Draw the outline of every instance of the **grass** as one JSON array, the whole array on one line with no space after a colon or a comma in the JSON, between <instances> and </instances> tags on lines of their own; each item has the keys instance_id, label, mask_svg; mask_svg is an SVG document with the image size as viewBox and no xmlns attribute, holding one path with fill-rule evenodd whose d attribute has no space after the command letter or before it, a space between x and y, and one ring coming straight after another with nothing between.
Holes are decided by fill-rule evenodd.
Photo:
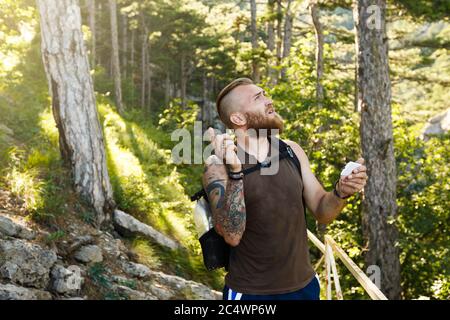
<instances>
[{"instance_id":1,"label":"grass","mask_svg":"<svg viewBox=\"0 0 450 320\"><path fill-rule=\"evenodd\" d=\"M190 175L190 169L183 168L184 175L179 173L177 167L170 162L170 136L152 125L139 110L131 110L124 118L118 115L108 97L98 94L98 109L103 127L108 159L108 167L116 201L120 208L181 243L185 249L171 251L154 244L145 239L134 239L128 243L137 254L139 261L147 266L209 285L220 291L223 284L223 272L208 272L203 266L199 243L196 238L191 215L192 205L185 191L186 175ZM76 214L88 224L94 219L94 213L73 193L69 170L64 166L60 156L58 144L58 133L51 111L45 74L39 57L38 42L31 42L27 57L20 60L36 63L19 64L10 72L20 76L1 78L0 83L0 113L2 114L0 136L0 187L10 190L25 208L25 213L31 219L52 227L54 231L49 236L47 241L57 241L66 233L57 225L59 220L68 214ZM101 278L101 272L93 270L93 275Z\"/></svg>"}]
</instances>

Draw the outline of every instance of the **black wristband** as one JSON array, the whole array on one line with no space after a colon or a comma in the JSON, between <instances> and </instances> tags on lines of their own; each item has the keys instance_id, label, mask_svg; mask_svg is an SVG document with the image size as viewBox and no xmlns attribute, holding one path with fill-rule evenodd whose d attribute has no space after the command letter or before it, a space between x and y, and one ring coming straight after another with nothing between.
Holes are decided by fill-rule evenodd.
<instances>
[{"instance_id":1,"label":"black wristband","mask_svg":"<svg viewBox=\"0 0 450 320\"><path fill-rule=\"evenodd\" d=\"M348 198L352 196L350 195L343 197L340 195L339 194L337 191L337 185L339 181L340 180L337 180L334 186L334 187L333 191L334 195L343 200L347 199Z\"/></svg>"},{"instance_id":2,"label":"black wristband","mask_svg":"<svg viewBox=\"0 0 450 320\"><path fill-rule=\"evenodd\" d=\"M242 180L244 175L243 171L242 170L238 172L233 172L229 171L228 174L229 178L233 180Z\"/></svg>"}]
</instances>

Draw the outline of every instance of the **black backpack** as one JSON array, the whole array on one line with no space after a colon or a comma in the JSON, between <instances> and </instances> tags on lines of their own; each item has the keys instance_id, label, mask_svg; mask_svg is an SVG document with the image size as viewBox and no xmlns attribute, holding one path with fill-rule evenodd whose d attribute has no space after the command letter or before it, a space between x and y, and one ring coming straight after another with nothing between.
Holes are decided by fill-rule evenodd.
<instances>
[{"instance_id":1,"label":"black backpack","mask_svg":"<svg viewBox=\"0 0 450 320\"><path fill-rule=\"evenodd\" d=\"M199 240L202 250L204 264L207 269L211 271L220 268L224 268L228 271L229 258L230 252L230 246L225 242L224 238L217 233L214 227L201 236ZM288 159L294 163L298 170L301 178L302 178L301 167L300 162L296 155L290 146L280 139L278 139L279 143L279 160ZM243 170L244 175L246 175L258 171L264 167L268 167L271 165L271 161L259 163L254 166ZM206 191L203 189L191 196L191 201L199 201L202 197L209 203ZM302 189L302 197L305 219L306 224L306 208Z\"/></svg>"}]
</instances>

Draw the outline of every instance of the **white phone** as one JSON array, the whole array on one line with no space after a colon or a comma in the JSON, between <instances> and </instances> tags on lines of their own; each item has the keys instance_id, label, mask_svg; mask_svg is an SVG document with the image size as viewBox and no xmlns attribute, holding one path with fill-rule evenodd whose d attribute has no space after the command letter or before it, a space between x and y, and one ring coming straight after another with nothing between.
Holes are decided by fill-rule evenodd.
<instances>
[{"instance_id":1,"label":"white phone","mask_svg":"<svg viewBox=\"0 0 450 320\"><path fill-rule=\"evenodd\" d=\"M361 164L356 162L351 161L349 162L348 162L343 170L342 169L341 176L346 176L350 175L353 171L355 169L361 166Z\"/></svg>"}]
</instances>

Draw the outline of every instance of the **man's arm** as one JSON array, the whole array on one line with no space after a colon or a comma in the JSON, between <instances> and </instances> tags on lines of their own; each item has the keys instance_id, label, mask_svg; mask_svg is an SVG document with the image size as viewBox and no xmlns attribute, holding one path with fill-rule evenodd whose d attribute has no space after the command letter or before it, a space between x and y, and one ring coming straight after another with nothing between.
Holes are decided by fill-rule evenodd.
<instances>
[{"instance_id":1,"label":"man's arm","mask_svg":"<svg viewBox=\"0 0 450 320\"><path fill-rule=\"evenodd\" d=\"M297 156L301 164L302 175L304 187L304 196L306 204L318 222L323 224L327 224L334 220L342 210L346 203L346 201L336 196L333 191L329 192L325 191L322 186L312 172L310 166L309 161L305 152L297 143L290 141L286 141L291 147ZM367 178L365 165L359 168L354 170L358 172L347 177L341 177L338 184L337 189L338 193L342 196L350 195L361 190L364 186Z\"/></svg>"},{"instance_id":2,"label":"man's arm","mask_svg":"<svg viewBox=\"0 0 450 320\"><path fill-rule=\"evenodd\" d=\"M211 156L206 160L205 169L203 177L203 184L207 193L213 215L213 222L217 233L221 235L230 246L237 246L241 239L245 229L246 217L245 205L243 187L243 180L235 180L229 179L225 165L215 156Z\"/></svg>"}]
</instances>

